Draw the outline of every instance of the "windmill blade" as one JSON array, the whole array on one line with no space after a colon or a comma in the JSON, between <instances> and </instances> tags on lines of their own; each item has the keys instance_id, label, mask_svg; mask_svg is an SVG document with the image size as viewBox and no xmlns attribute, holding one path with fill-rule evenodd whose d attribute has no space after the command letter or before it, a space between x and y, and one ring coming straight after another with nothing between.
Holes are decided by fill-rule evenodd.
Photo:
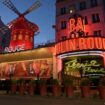
<instances>
[{"instance_id":1,"label":"windmill blade","mask_svg":"<svg viewBox=\"0 0 105 105\"><path fill-rule=\"evenodd\" d=\"M32 6L23 13L23 15L26 15L36 9L40 7L41 5L40 1L38 0L37 0Z\"/></svg>"},{"instance_id":2,"label":"windmill blade","mask_svg":"<svg viewBox=\"0 0 105 105\"><path fill-rule=\"evenodd\" d=\"M9 0L4 0L3 3L5 5L14 12L18 15L22 14L16 9L16 8L13 3Z\"/></svg>"}]
</instances>

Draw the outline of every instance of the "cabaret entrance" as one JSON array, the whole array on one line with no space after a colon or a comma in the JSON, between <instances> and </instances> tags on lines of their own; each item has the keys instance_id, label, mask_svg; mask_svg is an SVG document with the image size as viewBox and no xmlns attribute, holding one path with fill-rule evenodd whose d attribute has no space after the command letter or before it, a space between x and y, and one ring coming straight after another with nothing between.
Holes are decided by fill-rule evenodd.
<instances>
[{"instance_id":1,"label":"cabaret entrance","mask_svg":"<svg viewBox=\"0 0 105 105\"><path fill-rule=\"evenodd\" d=\"M99 82L99 78L103 76L105 76L104 63L104 58L101 53L103 52L100 51L86 51L82 52L77 52L73 53L63 54L59 56L61 58L62 62L62 69L61 73L62 79L63 81L65 78L66 77L71 77L73 80L73 84L76 86L80 86L80 82L81 78L82 78L86 77L91 79L92 82L91 85L96 86L98 86Z\"/></svg>"}]
</instances>

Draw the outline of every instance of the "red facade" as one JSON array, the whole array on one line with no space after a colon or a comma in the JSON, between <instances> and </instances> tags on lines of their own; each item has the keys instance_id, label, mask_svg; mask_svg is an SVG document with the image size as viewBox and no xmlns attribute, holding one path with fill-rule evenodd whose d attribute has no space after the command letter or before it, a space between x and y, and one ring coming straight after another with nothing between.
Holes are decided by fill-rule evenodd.
<instances>
[{"instance_id":1,"label":"red facade","mask_svg":"<svg viewBox=\"0 0 105 105\"><path fill-rule=\"evenodd\" d=\"M69 21L71 17L75 14L78 14L82 16L84 20L85 28L84 26L85 30L85 34L88 36L105 36L105 14L104 16L105 9L104 0L75 0L57 0L56 5L56 40L59 41L64 40L70 38L70 34Z\"/></svg>"}]
</instances>

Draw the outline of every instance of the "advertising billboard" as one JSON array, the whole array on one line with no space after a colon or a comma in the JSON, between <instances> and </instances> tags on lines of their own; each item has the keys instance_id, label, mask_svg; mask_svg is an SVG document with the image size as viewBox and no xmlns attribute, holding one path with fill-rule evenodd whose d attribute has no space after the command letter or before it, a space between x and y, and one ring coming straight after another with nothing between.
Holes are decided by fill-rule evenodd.
<instances>
[{"instance_id":1,"label":"advertising billboard","mask_svg":"<svg viewBox=\"0 0 105 105\"><path fill-rule=\"evenodd\" d=\"M3 76L3 78L8 77L10 78L10 76L13 77L29 77L44 78L50 78L52 75L52 64L53 66L52 61L52 59L42 59L44 60L39 60L23 61L19 62L7 63L1 63L0 66L0 75L1 79Z\"/></svg>"}]
</instances>

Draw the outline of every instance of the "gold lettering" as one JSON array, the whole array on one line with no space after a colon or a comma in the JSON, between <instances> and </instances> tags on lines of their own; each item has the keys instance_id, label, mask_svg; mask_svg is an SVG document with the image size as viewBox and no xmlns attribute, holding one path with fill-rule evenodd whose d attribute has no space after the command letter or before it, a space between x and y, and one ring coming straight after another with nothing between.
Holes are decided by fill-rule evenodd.
<instances>
[{"instance_id":1,"label":"gold lettering","mask_svg":"<svg viewBox=\"0 0 105 105\"><path fill-rule=\"evenodd\" d=\"M93 49L103 49L104 51L105 47L105 38L100 38L97 37L93 38L82 38L70 39L62 42L58 42L56 45L56 50L57 54L63 53L71 51L81 50L85 50L88 49L86 50Z\"/></svg>"},{"instance_id":2,"label":"gold lettering","mask_svg":"<svg viewBox=\"0 0 105 105\"><path fill-rule=\"evenodd\" d=\"M95 44L95 48L100 49L102 49L102 38L94 38Z\"/></svg>"},{"instance_id":3,"label":"gold lettering","mask_svg":"<svg viewBox=\"0 0 105 105\"><path fill-rule=\"evenodd\" d=\"M69 44L70 46L69 45L70 51L72 51L76 50L76 39L73 39L69 40Z\"/></svg>"},{"instance_id":4,"label":"gold lettering","mask_svg":"<svg viewBox=\"0 0 105 105\"><path fill-rule=\"evenodd\" d=\"M104 37L102 41L103 43L103 49L105 49L105 39Z\"/></svg>"},{"instance_id":5,"label":"gold lettering","mask_svg":"<svg viewBox=\"0 0 105 105\"><path fill-rule=\"evenodd\" d=\"M79 48L80 50L87 49L86 44L87 46L86 40L84 38L80 38L79 41Z\"/></svg>"},{"instance_id":6,"label":"gold lettering","mask_svg":"<svg viewBox=\"0 0 105 105\"><path fill-rule=\"evenodd\" d=\"M70 45L68 40L66 40L66 45L67 53L69 51L69 47Z\"/></svg>"},{"instance_id":7,"label":"gold lettering","mask_svg":"<svg viewBox=\"0 0 105 105\"><path fill-rule=\"evenodd\" d=\"M94 39L92 38L87 38L87 48L90 49L94 49L95 48L94 43Z\"/></svg>"}]
</instances>

